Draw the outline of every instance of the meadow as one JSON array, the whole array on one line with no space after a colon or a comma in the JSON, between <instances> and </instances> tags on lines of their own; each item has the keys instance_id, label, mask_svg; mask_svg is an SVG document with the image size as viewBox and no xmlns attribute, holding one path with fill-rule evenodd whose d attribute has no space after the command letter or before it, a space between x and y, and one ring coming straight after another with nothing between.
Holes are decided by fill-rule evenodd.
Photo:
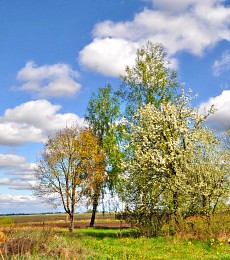
<instances>
[{"instance_id":1,"label":"meadow","mask_svg":"<svg viewBox=\"0 0 230 260\"><path fill-rule=\"evenodd\" d=\"M102 259L115 259L119 260L134 259L208 259L221 259L225 260L230 259L230 248L227 242L228 237L230 237L230 217L229 210L218 214L212 221L210 226L208 227L203 219L190 219L184 222L180 230L176 232L172 232L172 226L165 226L161 236L149 238L141 236L138 230L130 227L130 225L115 219L113 214L98 214L94 228L88 228L89 222L90 214L77 214L75 218L76 219L75 230L71 236L68 230L68 224L65 214L48 214L20 216L4 216L0 217L0 230L7 236L8 240L0 244L1 252L0 258L5 259Z\"/></svg>"}]
</instances>

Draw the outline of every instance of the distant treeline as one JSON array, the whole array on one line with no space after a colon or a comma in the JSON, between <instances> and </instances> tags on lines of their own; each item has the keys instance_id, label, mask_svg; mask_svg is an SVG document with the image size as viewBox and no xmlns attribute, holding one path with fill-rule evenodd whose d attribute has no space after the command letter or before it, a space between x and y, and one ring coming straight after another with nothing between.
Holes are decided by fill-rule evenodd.
<instances>
[{"instance_id":1,"label":"distant treeline","mask_svg":"<svg viewBox=\"0 0 230 260\"><path fill-rule=\"evenodd\" d=\"M0 214L0 216L20 216L24 215L22 216L29 215L27 216L32 215L40 215L55 214L66 214L63 212L46 212L44 213L14 213L4 214Z\"/></svg>"}]
</instances>

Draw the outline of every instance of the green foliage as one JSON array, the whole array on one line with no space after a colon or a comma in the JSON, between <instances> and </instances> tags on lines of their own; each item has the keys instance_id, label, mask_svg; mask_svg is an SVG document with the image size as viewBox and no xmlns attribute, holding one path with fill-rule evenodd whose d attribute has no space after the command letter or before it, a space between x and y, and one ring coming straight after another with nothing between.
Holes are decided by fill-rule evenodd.
<instances>
[{"instance_id":1,"label":"green foliage","mask_svg":"<svg viewBox=\"0 0 230 260\"><path fill-rule=\"evenodd\" d=\"M107 176L104 183L98 186L98 192L93 195L93 205L92 216L90 226L94 225L95 216L99 200L101 194L103 195L105 187L107 187L111 190L114 189L118 181L117 177L119 170L120 172L121 153L118 145L120 136L117 126L117 121L120 116L119 107L120 109L120 104L118 99L112 92L112 87L108 85L103 88L99 88L98 93L94 93L91 98L88 105L87 110L85 117L95 135L98 137L100 146L103 150L105 154L105 161Z\"/></svg>"},{"instance_id":2,"label":"green foliage","mask_svg":"<svg viewBox=\"0 0 230 260\"><path fill-rule=\"evenodd\" d=\"M230 126L227 131L227 132L224 142L227 148L230 150Z\"/></svg>"},{"instance_id":3,"label":"green foliage","mask_svg":"<svg viewBox=\"0 0 230 260\"><path fill-rule=\"evenodd\" d=\"M121 77L122 83L121 88L116 94L124 103L125 110L124 115L125 119L119 125L122 130L121 139L117 139L117 127L111 127L115 121L113 116L119 114L118 100L112 94L110 86L99 90L98 94L91 99L88 109L88 119L95 132L99 135L102 144L110 161L114 158L111 151L115 151L115 155L123 154L122 160L123 174L119 168L119 182L117 187L121 197L126 205L126 209L135 219L134 224L140 227L144 235L158 235L168 220L167 214L173 216L176 224L179 228L181 220L188 215L205 215L208 224L210 224L211 215L215 213L218 206L226 202L229 196L229 188L230 182L229 177L230 159L228 135L225 144L209 129L204 127L205 121L209 114L214 112L212 107L206 116L199 115L196 109L191 106L192 98L184 93L183 87L180 95L175 95L179 85L176 79L176 72L170 68L162 45L149 42L137 51L136 63L132 68L127 66L125 75ZM121 156L111 165L120 165ZM116 144L122 144L122 149Z\"/></svg>"},{"instance_id":4,"label":"green foliage","mask_svg":"<svg viewBox=\"0 0 230 260\"><path fill-rule=\"evenodd\" d=\"M117 123L120 118L120 104L119 100L113 93L111 85L107 85L107 86L103 88L99 88L98 93L93 93L87 107L87 112L85 118L89 124L95 134L98 136L100 145L103 149L106 155L106 161L108 177L107 183L111 189L117 180L117 175L120 170L121 153L118 145L120 140L120 132L117 126Z\"/></svg>"},{"instance_id":5,"label":"green foliage","mask_svg":"<svg viewBox=\"0 0 230 260\"><path fill-rule=\"evenodd\" d=\"M152 104L158 107L163 101L167 101L172 100L175 95L175 91L178 85L176 78L177 76L175 71L169 67L170 63L166 58L163 46L159 44L154 44L149 42L137 51L136 64L131 68L127 66L125 75L121 77L122 83L120 90L118 93L121 99L125 101L126 111L125 113L127 118L131 121L131 116L141 107L147 104Z\"/></svg>"}]
</instances>

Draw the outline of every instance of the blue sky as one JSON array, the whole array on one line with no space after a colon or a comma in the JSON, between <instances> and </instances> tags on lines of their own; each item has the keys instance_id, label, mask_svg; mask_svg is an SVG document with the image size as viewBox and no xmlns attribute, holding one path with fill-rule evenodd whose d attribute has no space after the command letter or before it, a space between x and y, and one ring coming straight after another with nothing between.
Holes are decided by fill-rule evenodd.
<instances>
[{"instance_id":1,"label":"blue sky","mask_svg":"<svg viewBox=\"0 0 230 260\"><path fill-rule=\"evenodd\" d=\"M201 113L213 103L218 110L215 115L209 118L209 124L220 132L224 132L230 124L230 1L214 0L106 0L0 0L0 162L0 213L37 212L52 211L51 207L46 205L33 196L29 186L34 183L33 168L45 141L48 136L67 124L66 122L78 121L82 124L86 106L91 94L108 83L112 84L115 89L119 87L119 77L124 71L125 65L133 65L137 48L141 47L149 40L155 43L162 43L168 54L168 58L178 73L178 80L186 83L186 89L191 88L195 94L199 94L194 103Z\"/></svg>"}]
</instances>

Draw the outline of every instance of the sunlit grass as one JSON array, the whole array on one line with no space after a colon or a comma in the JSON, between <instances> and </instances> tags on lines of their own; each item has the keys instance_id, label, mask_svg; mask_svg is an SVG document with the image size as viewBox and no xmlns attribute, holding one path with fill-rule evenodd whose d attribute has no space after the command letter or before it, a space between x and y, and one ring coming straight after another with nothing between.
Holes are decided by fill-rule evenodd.
<instances>
[{"instance_id":1,"label":"sunlit grass","mask_svg":"<svg viewBox=\"0 0 230 260\"><path fill-rule=\"evenodd\" d=\"M105 230L95 229L83 229L81 230L75 230L75 236L76 238L82 246L93 249L100 255L95 259L189 259L230 259L230 255L228 251L228 247L227 243L220 242L212 240L208 240L203 242L196 240L184 240L174 237L167 238L161 237L155 238L135 237L135 232L132 230L123 230L122 234L119 230L109 229Z\"/></svg>"},{"instance_id":2,"label":"sunlit grass","mask_svg":"<svg viewBox=\"0 0 230 260\"><path fill-rule=\"evenodd\" d=\"M178 236L168 237L159 237L153 238L139 237L137 231L130 229L125 229L93 228L75 229L71 237L69 230L57 229L50 229L25 227L20 229L6 229L5 232L9 239L5 247L5 255L7 257L12 256L16 259L30 259L96 259L100 260L107 259L121 260L132 259L181 259L189 260L200 259L220 259L225 260L230 259L229 249L226 241L220 241L213 238L209 238L204 241L200 241L196 239L182 239Z\"/></svg>"},{"instance_id":3,"label":"sunlit grass","mask_svg":"<svg viewBox=\"0 0 230 260\"><path fill-rule=\"evenodd\" d=\"M68 228L62 228L57 225L46 225L38 227L30 226L31 222L26 223L23 217L21 225L13 224L8 217L0 219L2 222L0 229L9 237L8 246L4 248L10 251L5 253L6 259L12 259L7 256L12 255L14 259L96 259L100 260L109 259L119 260L136 259L168 259L172 260L183 259L187 260L204 259L220 259L225 260L230 259L230 249L227 243L227 239L230 235L229 212L225 214L219 214L213 220L210 227L207 226L204 220L195 220L192 229L190 223L185 222L180 231L171 235L167 231L169 227L165 226L161 236L150 238L139 236L140 232L136 229L124 228L120 228L119 221L115 220L113 215L106 215L108 216L99 215L98 223L105 223L104 227L86 228L76 228L71 236L68 231ZM81 221L89 222L90 214L79 215L76 222ZM58 224L58 217L64 218L64 214L59 216L45 216L45 221L56 219ZM105 227L107 222L116 223L116 227L113 228ZM36 216L31 216L30 220L35 220ZM41 215L39 218L42 221Z\"/></svg>"}]
</instances>

